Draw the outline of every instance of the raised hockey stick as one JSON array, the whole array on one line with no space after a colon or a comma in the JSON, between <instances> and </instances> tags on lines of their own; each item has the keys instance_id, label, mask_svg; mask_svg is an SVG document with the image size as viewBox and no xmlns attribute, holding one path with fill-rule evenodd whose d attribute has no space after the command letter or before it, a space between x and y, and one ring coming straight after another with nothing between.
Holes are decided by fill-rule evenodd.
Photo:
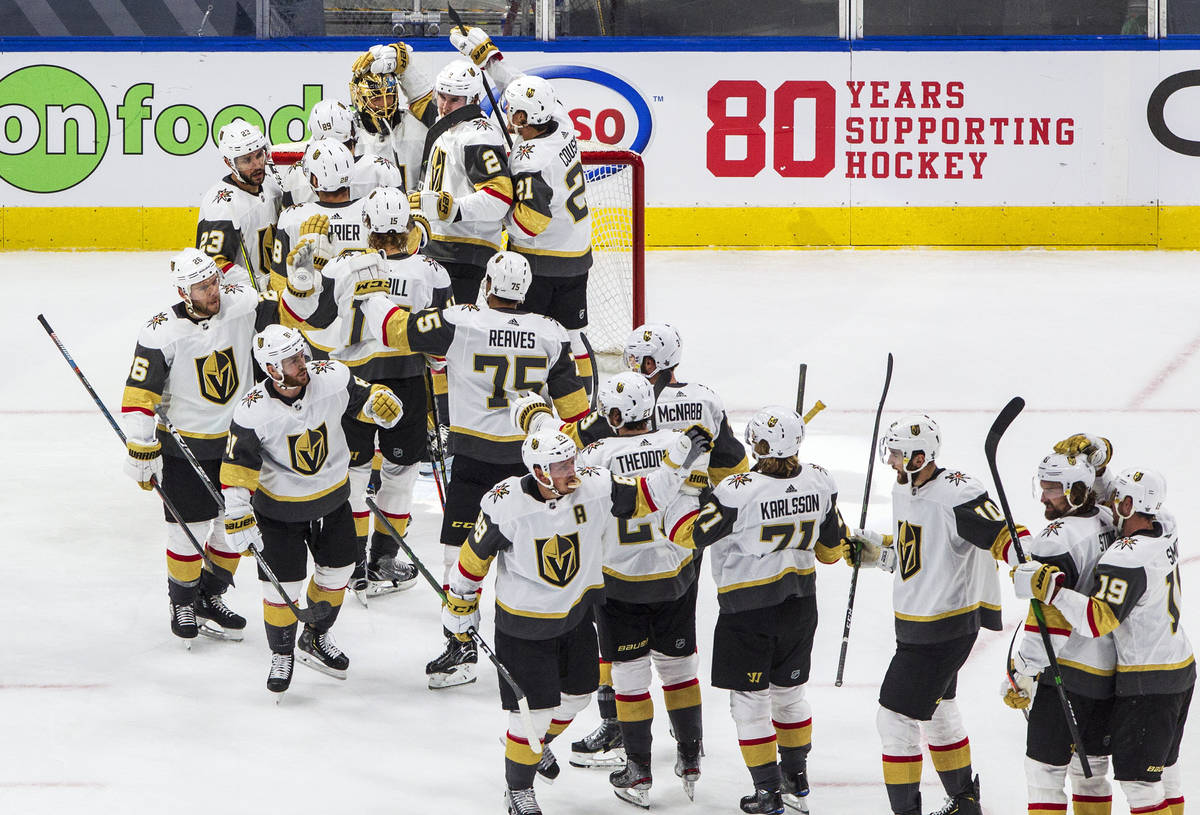
<instances>
[{"instance_id":1,"label":"raised hockey stick","mask_svg":"<svg viewBox=\"0 0 1200 815\"><path fill-rule=\"evenodd\" d=\"M524 692L484 639L475 628L471 626L466 633L488 657L494 665L501 679L510 689L516 699L521 720L527 735L530 748L536 754L542 753L541 740L542 734L536 732L534 726L527 698ZM366 503L376 518L404 551L445 605L446 597L440 582L436 580L413 550L409 547L405 540L395 529L390 520L380 509L373 499L367 498Z\"/></svg>"},{"instance_id":2,"label":"raised hockey stick","mask_svg":"<svg viewBox=\"0 0 1200 815\"><path fill-rule=\"evenodd\" d=\"M484 70L480 69L483 87L492 106L492 110L498 121L508 149L511 153L513 143L507 125L504 121L498 104ZM454 25L465 35L468 30L458 13L453 7L447 4L447 11Z\"/></svg>"},{"instance_id":3,"label":"raised hockey stick","mask_svg":"<svg viewBox=\"0 0 1200 815\"><path fill-rule=\"evenodd\" d=\"M323 600L302 609L290 599L258 548L251 543L250 550L254 555L259 568L298 620L307 624L315 624L327 618L333 611L331 603ZM224 498L203 469L182 436L169 419L160 405L156 410L159 420L168 431L204 486L219 508L224 509Z\"/></svg>"},{"instance_id":4,"label":"raised hockey stick","mask_svg":"<svg viewBox=\"0 0 1200 815\"><path fill-rule=\"evenodd\" d=\"M890 385L893 368L893 355L888 353L885 380L875 417L868 465L861 508L859 529L865 528L877 445L882 413ZM835 682L836 687L842 686L858 578L861 565L861 557L856 557L853 568L836 677Z\"/></svg>"},{"instance_id":5,"label":"raised hockey stick","mask_svg":"<svg viewBox=\"0 0 1200 815\"><path fill-rule=\"evenodd\" d=\"M796 402L796 412L804 416L804 400L806 383L807 363L801 363L799 367Z\"/></svg>"},{"instance_id":6,"label":"raised hockey stick","mask_svg":"<svg viewBox=\"0 0 1200 815\"><path fill-rule=\"evenodd\" d=\"M110 425L124 444L127 437L88 380L42 314L38 314L37 319L59 350ZM215 564L207 554L190 530L173 503L165 493L156 479L152 478L151 483L169 513L180 527L205 564L214 575L230 586L234 585L233 575L227 570Z\"/></svg>"},{"instance_id":7,"label":"raised hockey stick","mask_svg":"<svg viewBox=\"0 0 1200 815\"><path fill-rule=\"evenodd\" d=\"M994 421L986 436L984 449L1012 545L1020 563L1025 563L1027 558L1019 540L1015 524L998 471L996 456L999 440L1026 405L1022 397L1014 397L1001 411ZM1041 602L1031 598L1031 607L1037 622L1040 635L1048 657L1052 678L1060 700L1075 752L1079 759L1084 776L1090 778L1092 774L1089 760L1085 752L1076 717L1063 683L1060 667L1052 645Z\"/></svg>"}]
</instances>

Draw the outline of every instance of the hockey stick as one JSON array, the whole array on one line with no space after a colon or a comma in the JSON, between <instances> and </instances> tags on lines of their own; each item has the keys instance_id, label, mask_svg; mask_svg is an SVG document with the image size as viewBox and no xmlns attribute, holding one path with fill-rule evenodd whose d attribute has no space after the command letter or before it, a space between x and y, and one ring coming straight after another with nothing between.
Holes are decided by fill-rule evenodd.
<instances>
[{"instance_id":1,"label":"hockey stick","mask_svg":"<svg viewBox=\"0 0 1200 815\"><path fill-rule=\"evenodd\" d=\"M239 242L239 246L243 257L246 262L246 268L253 286L258 293L263 294L265 290L259 282L253 265L249 257L240 229L237 231ZM269 289L270 279L270 272L268 271L267 289Z\"/></svg>"},{"instance_id":2,"label":"hockey stick","mask_svg":"<svg viewBox=\"0 0 1200 815\"><path fill-rule=\"evenodd\" d=\"M597 360L591 344L585 332L580 330L580 339L592 364L591 383L592 384L589 402L590 410L595 411L598 405L598 388L599 384L598 373Z\"/></svg>"},{"instance_id":3,"label":"hockey stick","mask_svg":"<svg viewBox=\"0 0 1200 815\"><path fill-rule=\"evenodd\" d=\"M804 422L806 425L819 413L827 407L821 400L817 400L809 411L802 417Z\"/></svg>"},{"instance_id":4,"label":"hockey stick","mask_svg":"<svg viewBox=\"0 0 1200 815\"><path fill-rule=\"evenodd\" d=\"M434 421L433 429L427 429L427 435L435 484L443 512L445 511L448 482L446 475L445 452L441 438L441 429L440 418L437 408L437 397L434 390L431 370L426 365L425 374L425 379L431 415Z\"/></svg>"},{"instance_id":5,"label":"hockey stick","mask_svg":"<svg viewBox=\"0 0 1200 815\"><path fill-rule=\"evenodd\" d=\"M888 353L884 386L878 405L875 418L861 510L859 529L865 528L877 445L883 407L889 390L893 367L893 355ZM842 686L858 578L861 565L861 556L855 557L849 594L835 683L835 687Z\"/></svg>"},{"instance_id":6,"label":"hockey stick","mask_svg":"<svg viewBox=\"0 0 1200 815\"><path fill-rule=\"evenodd\" d=\"M494 665L500 678L509 688L516 699L521 720L527 735L530 748L536 755L542 752L541 740L542 734L535 731L528 701L524 692L484 639L475 628L471 626L466 633L488 657ZM366 503L377 519L403 550L437 594L443 603L447 603L445 593L439 581L434 578L417 555L408 545L405 540L395 529L390 520L380 509L373 499L367 498Z\"/></svg>"},{"instance_id":7,"label":"hockey stick","mask_svg":"<svg viewBox=\"0 0 1200 815\"><path fill-rule=\"evenodd\" d=\"M985 440L984 449L1012 545L1019 563L1025 563L1027 558L1019 540L1015 524L998 471L996 457L999 441L1008 428L1025 406L1024 399L1015 396L999 413L988 432ZM1085 752L1074 711L1064 686L1058 661L1052 645L1041 602L1032 598L1030 602L1035 616L1042 641L1047 654L1054 684L1058 693L1070 735L1084 775L1089 779L1092 775L1089 760Z\"/></svg>"},{"instance_id":8,"label":"hockey stick","mask_svg":"<svg viewBox=\"0 0 1200 815\"><path fill-rule=\"evenodd\" d=\"M328 617L332 612L332 605L323 599L303 610L290 599L257 547L250 543L250 551L254 554L258 566L298 620L307 624L314 624ZM160 405L155 409L159 419L168 431L204 486L219 508L224 512L224 499L201 466L182 436L169 419Z\"/></svg>"},{"instance_id":9,"label":"hockey stick","mask_svg":"<svg viewBox=\"0 0 1200 815\"><path fill-rule=\"evenodd\" d=\"M1013 633L1008 650L1006 673L1010 686L1015 692L1020 690L1015 678L1016 674L1012 653L1016 642L1016 638L1022 629L1019 623ZM1021 711L1027 722L1029 718L1028 708L1022 708Z\"/></svg>"},{"instance_id":10,"label":"hockey stick","mask_svg":"<svg viewBox=\"0 0 1200 815\"><path fill-rule=\"evenodd\" d=\"M801 363L799 367L796 402L796 412L804 416L804 400L806 383L807 363Z\"/></svg>"},{"instance_id":11,"label":"hockey stick","mask_svg":"<svg viewBox=\"0 0 1200 815\"><path fill-rule=\"evenodd\" d=\"M161 487L156 478L152 478L150 482L169 513L180 527L205 564L214 575L230 586L235 585L232 573L214 563L183 520L177 509ZM48 334L106 419L123 443L126 443L126 436L88 380L42 314L38 314L37 319Z\"/></svg>"},{"instance_id":12,"label":"hockey stick","mask_svg":"<svg viewBox=\"0 0 1200 815\"><path fill-rule=\"evenodd\" d=\"M509 151L513 150L513 142L503 118L485 71L481 66L480 71L483 87L492 106L492 110L498 121ZM447 4L447 11L455 25L465 36L468 30L458 13L453 7Z\"/></svg>"}]
</instances>

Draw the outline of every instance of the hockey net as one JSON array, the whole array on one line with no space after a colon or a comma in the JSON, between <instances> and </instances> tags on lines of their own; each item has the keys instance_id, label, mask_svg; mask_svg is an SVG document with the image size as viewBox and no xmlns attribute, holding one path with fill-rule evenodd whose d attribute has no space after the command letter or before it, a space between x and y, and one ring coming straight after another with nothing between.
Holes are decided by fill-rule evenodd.
<instances>
[{"instance_id":1,"label":"hockey net","mask_svg":"<svg viewBox=\"0 0 1200 815\"><path fill-rule=\"evenodd\" d=\"M592 220L592 265L588 286L589 325L586 332L596 355L619 355L630 330L644 321L644 167L639 153L617 149L592 141L581 141L580 146L587 187L586 195Z\"/></svg>"}]
</instances>

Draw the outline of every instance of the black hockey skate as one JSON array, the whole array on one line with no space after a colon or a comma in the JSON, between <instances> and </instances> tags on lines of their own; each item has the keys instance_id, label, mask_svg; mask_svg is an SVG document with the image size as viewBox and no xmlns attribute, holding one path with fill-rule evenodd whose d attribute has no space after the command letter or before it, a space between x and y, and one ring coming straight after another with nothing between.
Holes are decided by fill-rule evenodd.
<instances>
[{"instance_id":1,"label":"black hockey skate","mask_svg":"<svg viewBox=\"0 0 1200 815\"><path fill-rule=\"evenodd\" d=\"M968 789L954 796L947 799L943 806L929 815L982 815L982 809L980 804L979 783L979 778L977 774Z\"/></svg>"},{"instance_id":2,"label":"black hockey skate","mask_svg":"<svg viewBox=\"0 0 1200 815\"><path fill-rule=\"evenodd\" d=\"M271 692L281 695L289 689L294 666L294 653L272 653L271 667L267 681L267 689Z\"/></svg>"},{"instance_id":3,"label":"black hockey skate","mask_svg":"<svg viewBox=\"0 0 1200 815\"><path fill-rule=\"evenodd\" d=\"M572 751L569 763L574 767L591 768L621 767L625 764L625 754L621 731L617 719L603 719L599 726L585 737L572 743Z\"/></svg>"},{"instance_id":4,"label":"black hockey skate","mask_svg":"<svg viewBox=\"0 0 1200 815\"><path fill-rule=\"evenodd\" d=\"M306 625L298 641L299 661L308 667L344 681L350 660L335 644L329 632L318 633L310 626Z\"/></svg>"},{"instance_id":5,"label":"black hockey skate","mask_svg":"<svg viewBox=\"0 0 1200 815\"><path fill-rule=\"evenodd\" d=\"M756 789L754 794L741 798L740 807L743 812L753 815L782 815L784 809L781 794L778 790Z\"/></svg>"},{"instance_id":6,"label":"black hockey skate","mask_svg":"<svg viewBox=\"0 0 1200 815\"><path fill-rule=\"evenodd\" d=\"M418 570L414 565L397 560L395 557L386 556L378 559L369 564L367 568L368 596L372 597L399 592L411 588L416 582L418 578Z\"/></svg>"},{"instance_id":7,"label":"black hockey skate","mask_svg":"<svg viewBox=\"0 0 1200 815\"><path fill-rule=\"evenodd\" d=\"M195 638L198 634L198 626L196 620L195 607L191 604L172 604L170 605L171 617L171 630L174 635L187 641ZM190 649L190 641L186 645Z\"/></svg>"},{"instance_id":8,"label":"black hockey skate","mask_svg":"<svg viewBox=\"0 0 1200 815\"><path fill-rule=\"evenodd\" d=\"M640 755L635 757L631 756L627 758L623 769L612 772L609 777L610 782L614 789L614 794L620 799L644 809L649 809L649 792L652 785L652 774L648 755Z\"/></svg>"},{"instance_id":9,"label":"black hockey skate","mask_svg":"<svg viewBox=\"0 0 1200 815\"><path fill-rule=\"evenodd\" d=\"M543 815L536 799L534 789L531 787L517 790L506 790L505 799L508 815Z\"/></svg>"},{"instance_id":10,"label":"black hockey skate","mask_svg":"<svg viewBox=\"0 0 1200 815\"><path fill-rule=\"evenodd\" d=\"M699 739L677 743L677 756L674 770L677 777L681 779L685 792L690 800L694 800L695 785L700 776L700 757L702 753L701 743Z\"/></svg>"},{"instance_id":11,"label":"black hockey skate","mask_svg":"<svg viewBox=\"0 0 1200 815\"><path fill-rule=\"evenodd\" d=\"M793 774L783 773L781 793L783 802L787 807L800 813L809 813L807 798L809 790L806 767Z\"/></svg>"},{"instance_id":12,"label":"black hockey skate","mask_svg":"<svg viewBox=\"0 0 1200 815\"><path fill-rule=\"evenodd\" d=\"M561 770L556 758L548 744L543 744L540 759L536 768L537 774L543 778L547 783L553 783L559 775Z\"/></svg>"},{"instance_id":13,"label":"black hockey skate","mask_svg":"<svg viewBox=\"0 0 1200 815\"><path fill-rule=\"evenodd\" d=\"M472 683L476 680L476 665L478 660L476 644L473 640L461 641L454 637L448 637L446 643L446 647L442 654L427 664L428 686L431 690Z\"/></svg>"},{"instance_id":14,"label":"black hockey skate","mask_svg":"<svg viewBox=\"0 0 1200 815\"><path fill-rule=\"evenodd\" d=\"M195 616L204 621L199 626L199 633L214 639L234 641L242 641L247 620L229 609L220 595L210 595L200 590L196 595Z\"/></svg>"}]
</instances>

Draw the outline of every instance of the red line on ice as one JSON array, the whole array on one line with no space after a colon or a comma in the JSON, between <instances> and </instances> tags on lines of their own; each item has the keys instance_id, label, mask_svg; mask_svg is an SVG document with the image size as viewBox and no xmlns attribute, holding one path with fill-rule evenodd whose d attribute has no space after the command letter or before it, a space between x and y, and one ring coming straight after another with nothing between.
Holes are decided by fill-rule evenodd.
<instances>
[{"instance_id":1,"label":"red line on ice","mask_svg":"<svg viewBox=\"0 0 1200 815\"><path fill-rule=\"evenodd\" d=\"M1136 409L1150 397L1194 355L1200 348L1200 334L1198 334L1162 368L1156 374L1141 391L1136 394L1126 407L1129 409Z\"/></svg>"}]
</instances>

